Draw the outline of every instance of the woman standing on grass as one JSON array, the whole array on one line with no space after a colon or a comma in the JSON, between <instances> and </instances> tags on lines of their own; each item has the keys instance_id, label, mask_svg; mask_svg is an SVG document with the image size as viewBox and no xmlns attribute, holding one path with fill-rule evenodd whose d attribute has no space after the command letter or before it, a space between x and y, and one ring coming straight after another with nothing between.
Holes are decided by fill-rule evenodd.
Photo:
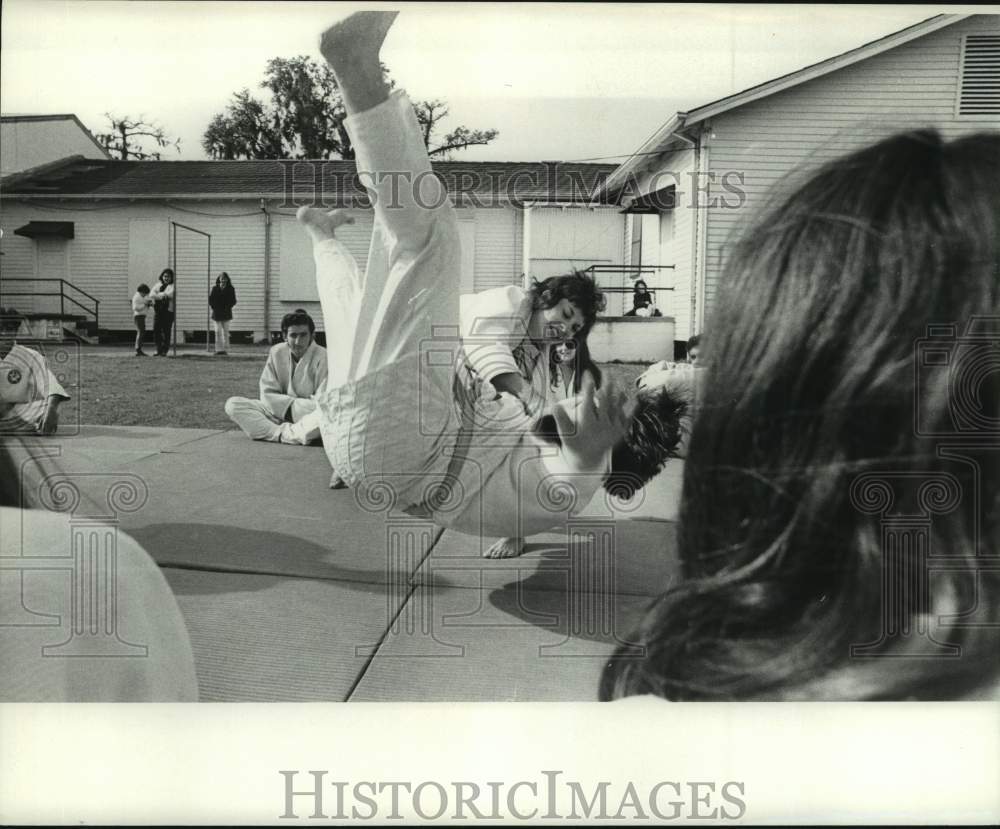
<instances>
[{"instance_id":1,"label":"woman standing on grass","mask_svg":"<svg viewBox=\"0 0 1000 829\"><path fill-rule=\"evenodd\" d=\"M228 274L224 271L219 274L209 297L209 303L212 313L216 337L215 344L215 355L227 355L229 340L229 327L233 316L232 309L237 304L236 293Z\"/></svg>"},{"instance_id":2,"label":"woman standing on grass","mask_svg":"<svg viewBox=\"0 0 1000 829\"><path fill-rule=\"evenodd\" d=\"M174 271L170 268L164 268L150 294L154 307L154 339L156 347L155 356L167 356L170 348L172 331L175 315L175 296Z\"/></svg>"}]
</instances>

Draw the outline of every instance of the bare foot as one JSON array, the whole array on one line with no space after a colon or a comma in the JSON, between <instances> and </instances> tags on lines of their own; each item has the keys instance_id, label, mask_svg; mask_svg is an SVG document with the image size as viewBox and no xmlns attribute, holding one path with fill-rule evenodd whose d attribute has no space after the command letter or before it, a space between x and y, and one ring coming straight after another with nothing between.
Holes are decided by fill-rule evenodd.
<instances>
[{"instance_id":1,"label":"bare foot","mask_svg":"<svg viewBox=\"0 0 1000 829\"><path fill-rule=\"evenodd\" d=\"M525 550L525 539L521 537L501 538L493 544L483 553L483 557L496 559L501 558L517 557L523 554Z\"/></svg>"},{"instance_id":2,"label":"bare foot","mask_svg":"<svg viewBox=\"0 0 1000 829\"><path fill-rule=\"evenodd\" d=\"M399 12L361 11L352 14L343 20L333 25L322 34L320 40L320 51L335 72L349 71L359 62L377 57L389 29Z\"/></svg>"},{"instance_id":3,"label":"bare foot","mask_svg":"<svg viewBox=\"0 0 1000 829\"><path fill-rule=\"evenodd\" d=\"M315 242L334 238L336 229L342 225L354 223L354 219L346 210L338 209L327 211L317 208L303 206L298 209L296 216L297 220L305 226Z\"/></svg>"}]
</instances>

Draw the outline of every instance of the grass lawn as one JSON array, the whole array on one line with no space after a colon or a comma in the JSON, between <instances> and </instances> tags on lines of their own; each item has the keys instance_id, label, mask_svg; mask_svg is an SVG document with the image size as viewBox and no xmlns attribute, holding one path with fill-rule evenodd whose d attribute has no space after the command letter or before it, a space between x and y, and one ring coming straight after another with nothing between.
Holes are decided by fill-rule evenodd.
<instances>
[{"instance_id":1,"label":"grass lawn","mask_svg":"<svg viewBox=\"0 0 1000 829\"><path fill-rule=\"evenodd\" d=\"M78 384L70 380L67 390L80 408L80 423L96 425L134 425L218 429L235 428L224 412L225 399L235 395L256 397L258 380L267 354L262 350L260 356L232 356L225 358L188 354L172 358L136 358L127 353L84 352L81 356ZM635 364L605 364L602 371L630 384L645 366Z\"/></svg>"}]
</instances>

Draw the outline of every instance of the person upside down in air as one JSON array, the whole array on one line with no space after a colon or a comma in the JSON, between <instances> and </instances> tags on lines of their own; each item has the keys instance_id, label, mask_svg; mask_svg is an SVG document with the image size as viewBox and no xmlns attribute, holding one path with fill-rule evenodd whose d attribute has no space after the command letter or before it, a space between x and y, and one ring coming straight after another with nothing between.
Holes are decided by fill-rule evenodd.
<instances>
[{"instance_id":1,"label":"person upside down in air","mask_svg":"<svg viewBox=\"0 0 1000 829\"><path fill-rule=\"evenodd\" d=\"M378 53L396 13L359 12L324 32L320 47L340 85L348 115L344 122L355 148L358 170L374 208L374 225L365 277L348 248L337 239L337 228L354 221L348 211L300 207L297 217L312 239L317 282L327 334L328 376L326 391L316 396L324 445L335 472L363 498L390 499L394 507L464 533L517 538L551 529L588 504L601 486L618 496L629 496L660 470L679 440L678 423L686 402L657 388L632 396L609 382L597 389L592 375L584 377L579 395L563 401L545 415L531 414L516 396L497 389L468 368L460 335L460 251L455 212L439 180L433 174L411 102L401 90L390 91L384 80Z\"/></svg>"}]
</instances>

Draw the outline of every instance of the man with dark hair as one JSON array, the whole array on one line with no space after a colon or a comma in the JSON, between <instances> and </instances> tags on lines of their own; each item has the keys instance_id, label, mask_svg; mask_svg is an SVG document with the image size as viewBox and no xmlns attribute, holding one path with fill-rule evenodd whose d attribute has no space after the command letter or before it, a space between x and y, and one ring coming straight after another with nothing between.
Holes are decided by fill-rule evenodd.
<instances>
[{"instance_id":1,"label":"man with dark hair","mask_svg":"<svg viewBox=\"0 0 1000 829\"><path fill-rule=\"evenodd\" d=\"M281 327L284 341L272 347L259 382L259 400L232 396L225 404L226 413L251 439L303 445L319 438L319 415L314 397L325 388L327 377L327 351L314 342L315 323L305 309L297 309L283 316Z\"/></svg>"}]
</instances>

